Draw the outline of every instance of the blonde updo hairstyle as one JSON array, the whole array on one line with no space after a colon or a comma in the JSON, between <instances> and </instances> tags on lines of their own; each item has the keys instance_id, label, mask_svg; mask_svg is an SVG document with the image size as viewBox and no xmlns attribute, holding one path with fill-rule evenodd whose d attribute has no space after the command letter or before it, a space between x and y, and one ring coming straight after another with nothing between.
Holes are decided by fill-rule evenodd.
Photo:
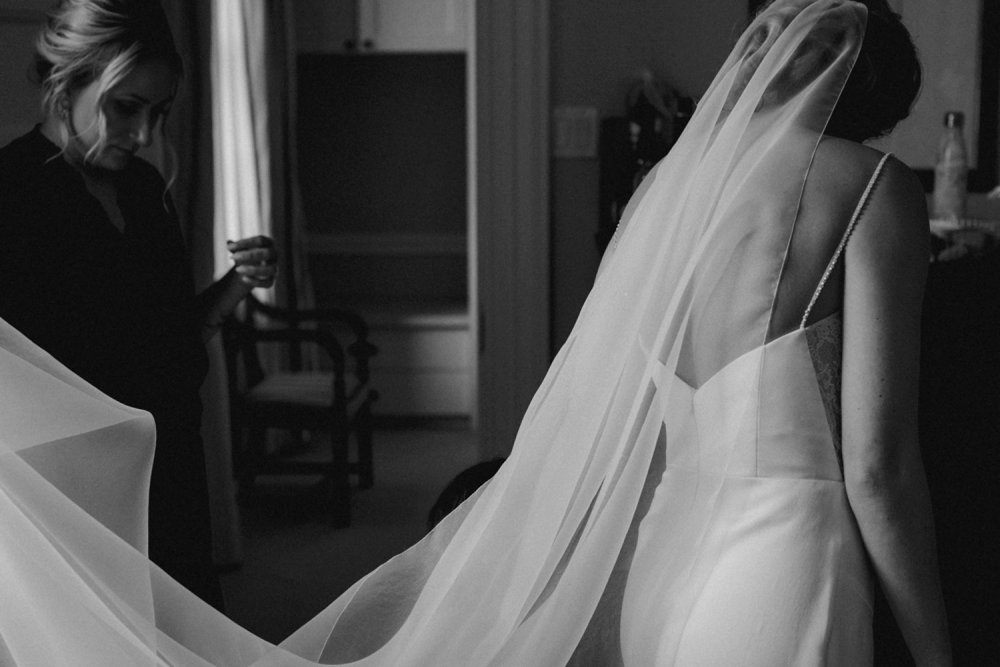
<instances>
[{"instance_id":1,"label":"blonde updo hairstyle","mask_svg":"<svg viewBox=\"0 0 1000 667\"><path fill-rule=\"evenodd\" d=\"M72 122L69 112L72 95L95 81L99 82L97 112L98 140L84 157L85 161L96 155L105 147L107 130L103 104L107 94L141 62L159 60L165 63L180 77L183 71L182 62L176 49L166 16L158 0L63 0L49 12L46 25L36 40L35 73L42 90L42 112L62 118L61 141L64 151L69 144Z\"/></svg>"}]
</instances>

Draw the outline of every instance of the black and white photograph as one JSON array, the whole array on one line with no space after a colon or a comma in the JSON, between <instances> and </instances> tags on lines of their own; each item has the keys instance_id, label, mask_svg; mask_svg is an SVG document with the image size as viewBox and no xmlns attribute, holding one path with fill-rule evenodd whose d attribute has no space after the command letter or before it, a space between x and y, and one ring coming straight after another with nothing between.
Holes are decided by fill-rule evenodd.
<instances>
[{"instance_id":1,"label":"black and white photograph","mask_svg":"<svg viewBox=\"0 0 1000 667\"><path fill-rule=\"evenodd\" d=\"M984 0L0 0L0 667L776 667L946 667L990 664L1000 656L1000 572L1000 246L1000 3Z\"/></svg>"}]
</instances>

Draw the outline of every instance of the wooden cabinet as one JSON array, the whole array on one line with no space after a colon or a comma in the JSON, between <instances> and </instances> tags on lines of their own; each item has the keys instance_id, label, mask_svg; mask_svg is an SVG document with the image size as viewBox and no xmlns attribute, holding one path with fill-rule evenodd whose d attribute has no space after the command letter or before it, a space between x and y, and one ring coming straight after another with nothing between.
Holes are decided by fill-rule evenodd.
<instances>
[{"instance_id":1,"label":"wooden cabinet","mask_svg":"<svg viewBox=\"0 0 1000 667\"><path fill-rule=\"evenodd\" d=\"M468 310L464 305L423 303L417 302L399 307L370 307L362 311L370 326L370 339L380 350L371 362L371 383L380 393L379 401L372 411L379 415L405 417L468 417L473 413L475 392L473 366L475 358Z\"/></svg>"},{"instance_id":2,"label":"wooden cabinet","mask_svg":"<svg viewBox=\"0 0 1000 667\"><path fill-rule=\"evenodd\" d=\"M469 0L296 0L294 7L298 48L300 52L366 53L443 52L461 52L466 50Z\"/></svg>"},{"instance_id":3,"label":"wooden cabinet","mask_svg":"<svg viewBox=\"0 0 1000 667\"><path fill-rule=\"evenodd\" d=\"M360 41L363 47L383 51L464 51L466 47L466 13L468 0L358 0L359 15L358 20Z\"/></svg>"},{"instance_id":4,"label":"wooden cabinet","mask_svg":"<svg viewBox=\"0 0 1000 667\"><path fill-rule=\"evenodd\" d=\"M356 42L357 32L357 5L355 0L294 0L292 3L295 34L298 52L345 52Z\"/></svg>"}]
</instances>

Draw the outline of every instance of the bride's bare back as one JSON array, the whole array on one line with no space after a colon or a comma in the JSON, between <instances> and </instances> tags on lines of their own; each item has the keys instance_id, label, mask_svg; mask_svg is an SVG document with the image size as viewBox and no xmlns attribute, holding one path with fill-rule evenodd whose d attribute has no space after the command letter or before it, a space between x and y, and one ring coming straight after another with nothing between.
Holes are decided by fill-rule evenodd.
<instances>
[{"instance_id":1,"label":"bride's bare back","mask_svg":"<svg viewBox=\"0 0 1000 667\"><path fill-rule=\"evenodd\" d=\"M825 137L820 143L806 180L785 266L782 273L768 337L770 341L799 326L803 316L841 239L882 155L877 151L859 144L841 139ZM834 267L812 307L807 324L817 321L841 309L843 301L844 262L842 257ZM865 225L868 210L872 203L871 199L857 224ZM876 187L871 194L872 200L882 197L881 188ZM892 170L899 167L890 159L885 168Z\"/></svg>"}]
</instances>

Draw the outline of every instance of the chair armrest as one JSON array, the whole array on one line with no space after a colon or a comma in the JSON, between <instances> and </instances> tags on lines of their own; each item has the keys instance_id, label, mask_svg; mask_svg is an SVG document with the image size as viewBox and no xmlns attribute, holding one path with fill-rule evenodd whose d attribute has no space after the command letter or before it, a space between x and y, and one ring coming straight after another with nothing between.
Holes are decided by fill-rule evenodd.
<instances>
[{"instance_id":1,"label":"chair armrest","mask_svg":"<svg viewBox=\"0 0 1000 667\"><path fill-rule=\"evenodd\" d=\"M349 327L357 340L367 340L369 333L369 328L366 321L356 312L348 309L329 307L309 309L290 309L263 303L256 299L252 294L247 297L252 310L256 310L269 317L293 326L306 322L319 322L328 321L339 322Z\"/></svg>"},{"instance_id":2,"label":"chair armrest","mask_svg":"<svg viewBox=\"0 0 1000 667\"><path fill-rule=\"evenodd\" d=\"M283 323L294 329L303 323L314 323L319 324L332 322L344 324L354 335L355 341L346 346L346 352L356 360L356 373L362 384L369 380L369 359L378 353L378 348L368 340L369 330L367 322L356 312L348 309L328 307L309 309L289 309L262 303L250 294L247 299L251 311L255 310L270 318Z\"/></svg>"},{"instance_id":3,"label":"chair armrest","mask_svg":"<svg viewBox=\"0 0 1000 667\"><path fill-rule=\"evenodd\" d=\"M329 356L335 376L343 376L346 368L346 360L344 350L337 338L331 332L321 329L298 329L286 327L257 328L241 320L232 314L223 321L223 337L224 349L230 374L230 382L231 388L235 387L236 378L233 374L237 366L238 357L242 356L246 375L245 379L251 386L261 380L264 374L256 350L257 343L314 343Z\"/></svg>"},{"instance_id":4,"label":"chair armrest","mask_svg":"<svg viewBox=\"0 0 1000 667\"><path fill-rule=\"evenodd\" d=\"M344 350L334 335L327 331L320 329L299 329L282 327L278 328L258 329L250 328L246 335L256 342L280 342L303 343L315 343L328 354L332 362L335 374L342 376L346 367Z\"/></svg>"}]
</instances>

